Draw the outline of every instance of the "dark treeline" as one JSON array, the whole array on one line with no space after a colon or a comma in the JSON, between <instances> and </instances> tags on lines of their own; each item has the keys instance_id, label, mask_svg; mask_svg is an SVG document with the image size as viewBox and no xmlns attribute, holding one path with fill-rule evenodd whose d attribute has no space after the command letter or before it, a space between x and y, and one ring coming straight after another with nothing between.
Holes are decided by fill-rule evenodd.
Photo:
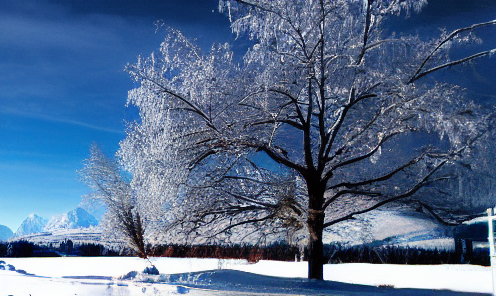
<instances>
[{"instance_id":1,"label":"dark treeline","mask_svg":"<svg viewBox=\"0 0 496 296\"><path fill-rule=\"evenodd\" d=\"M116 256L121 255L120 253L110 249L100 244L87 243L79 244L75 244L70 240L65 240L56 245L51 244L47 245L39 245L26 241L19 241L7 243L0 243L0 257L49 257L72 256Z\"/></svg>"},{"instance_id":2,"label":"dark treeline","mask_svg":"<svg viewBox=\"0 0 496 296\"><path fill-rule=\"evenodd\" d=\"M0 257L57 257L59 256L55 251L45 247L37 245L31 242L23 241L16 241L18 242L4 243L0 243Z\"/></svg>"},{"instance_id":3,"label":"dark treeline","mask_svg":"<svg viewBox=\"0 0 496 296\"><path fill-rule=\"evenodd\" d=\"M416 265L451 264L458 264L465 263L477 265L490 266L488 249L475 249L469 256L462 259L462 255L453 251L443 250L428 250L416 248L388 246L374 247L363 245L349 247L336 244L325 244L324 249L324 256L325 262L334 264L345 263L403 264ZM238 244L225 246L213 245L167 245L147 246L146 250L149 256L156 257L237 259L245 259L252 263L262 260L268 260L289 261L300 260L299 248L283 243L275 243L266 246L246 245ZM131 249L123 248L117 250L108 248L100 244L87 243L81 244L75 244L69 240L59 243L55 248L53 245L41 246L29 242L23 241L8 243L0 243L0 257L41 257L72 256L137 256ZM307 258L306 250L303 258Z\"/></svg>"},{"instance_id":4,"label":"dark treeline","mask_svg":"<svg viewBox=\"0 0 496 296\"><path fill-rule=\"evenodd\" d=\"M375 247L370 247L366 245L362 245L350 247L344 247L337 244L329 244L324 246L324 251L325 261L329 263L363 263L386 264L432 265L439 264L472 264L477 265L490 266L489 253L488 249L482 249L478 248L474 249L470 256L462 258L462 254L453 251L445 250L429 250L417 248L389 246Z\"/></svg>"},{"instance_id":5,"label":"dark treeline","mask_svg":"<svg viewBox=\"0 0 496 296\"><path fill-rule=\"evenodd\" d=\"M100 244L85 243L77 246L77 254L74 255L77 255L86 257L107 256L120 256L131 255L133 254L128 254L110 249Z\"/></svg>"},{"instance_id":6,"label":"dark treeline","mask_svg":"<svg viewBox=\"0 0 496 296\"><path fill-rule=\"evenodd\" d=\"M299 255L298 248L284 243L276 243L265 246L245 245L238 244L225 246L213 245L161 245L152 247L148 245L147 251L151 256L160 257L167 257L184 258L188 257L197 258L241 259L245 259L251 262L257 262L263 260L294 261Z\"/></svg>"}]
</instances>

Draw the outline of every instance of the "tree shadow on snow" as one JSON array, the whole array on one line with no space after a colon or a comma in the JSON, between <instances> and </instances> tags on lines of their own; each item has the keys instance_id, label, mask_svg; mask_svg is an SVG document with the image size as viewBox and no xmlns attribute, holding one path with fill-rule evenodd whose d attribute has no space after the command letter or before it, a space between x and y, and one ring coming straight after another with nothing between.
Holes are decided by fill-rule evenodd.
<instances>
[{"instance_id":1,"label":"tree shadow on snow","mask_svg":"<svg viewBox=\"0 0 496 296\"><path fill-rule=\"evenodd\" d=\"M412 289L397 289L388 286L380 287L351 284L329 281L319 281L297 278L283 278L259 275L240 271L230 270L217 270L211 271L166 275L161 275L160 281L168 284L181 285L197 288L201 288L224 291L233 291L253 293L287 294L310 295L358 295L405 296L446 296L491 295L486 294L459 292L444 290Z\"/></svg>"}]
</instances>

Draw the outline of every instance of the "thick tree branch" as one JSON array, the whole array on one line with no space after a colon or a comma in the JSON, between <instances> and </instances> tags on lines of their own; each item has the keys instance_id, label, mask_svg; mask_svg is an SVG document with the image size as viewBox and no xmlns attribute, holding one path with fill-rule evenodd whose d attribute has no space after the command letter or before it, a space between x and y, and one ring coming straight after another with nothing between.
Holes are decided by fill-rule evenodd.
<instances>
[{"instance_id":1,"label":"thick tree branch","mask_svg":"<svg viewBox=\"0 0 496 296\"><path fill-rule=\"evenodd\" d=\"M451 40L457 35L463 32L472 30L481 27L493 25L496 25L496 20L491 21L472 25L473 26L462 28L455 30L439 43L424 60L421 64L408 82L410 84L422 77L437 70L465 62L487 54L492 51L489 51L482 53L475 54L467 58L461 59L457 61L452 65L447 65L451 63L444 64L444 66L435 67L430 70L421 73L426 64L442 46Z\"/></svg>"},{"instance_id":2,"label":"thick tree branch","mask_svg":"<svg viewBox=\"0 0 496 296\"><path fill-rule=\"evenodd\" d=\"M265 152L269 157L278 163L279 163L300 173L305 174L306 174L307 170L306 168L298 164L292 162L286 158L280 155L274 151L270 148L264 145L260 146L253 146L253 147Z\"/></svg>"},{"instance_id":3,"label":"thick tree branch","mask_svg":"<svg viewBox=\"0 0 496 296\"><path fill-rule=\"evenodd\" d=\"M218 189L219 191L229 195L239 200L241 200L247 202L252 203L269 208L277 208L277 205L270 204L255 200L252 198L233 193L222 189ZM267 191L266 190L262 190L262 192L260 192L257 194L255 195L259 195L263 193L263 191Z\"/></svg>"},{"instance_id":4,"label":"thick tree branch","mask_svg":"<svg viewBox=\"0 0 496 296\"><path fill-rule=\"evenodd\" d=\"M329 128L328 138L330 133L330 139L327 145L327 147L323 158L327 161L332 160L329 157L330 152L336 139L337 135L343 124L348 112L356 105L366 99L371 98L378 97L374 94L366 94L362 95L355 99L355 89L353 88L350 94L350 100L349 98L350 103L345 106L339 117L330 129ZM380 84L375 84L371 89L379 85Z\"/></svg>"},{"instance_id":5,"label":"thick tree branch","mask_svg":"<svg viewBox=\"0 0 496 296\"><path fill-rule=\"evenodd\" d=\"M268 124L281 123L289 125L297 129L302 130L303 130L303 126L298 122L286 119L269 119L261 121L251 123L250 125L252 126Z\"/></svg>"},{"instance_id":6,"label":"thick tree branch","mask_svg":"<svg viewBox=\"0 0 496 296\"><path fill-rule=\"evenodd\" d=\"M365 196L374 197L378 197L382 195L380 192L367 191L357 190L341 190L335 194L324 203L323 210L325 210L329 205L340 197L347 194Z\"/></svg>"},{"instance_id":7,"label":"thick tree branch","mask_svg":"<svg viewBox=\"0 0 496 296\"><path fill-rule=\"evenodd\" d=\"M326 189L336 189L342 187L351 188L355 188L361 186L367 185L388 180L394 176L398 173L413 165L417 163L423 158L427 155L427 153L423 153L418 156L412 159L406 163L400 166L395 169L390 171L390 172L379 177L359 182L343 182L332 186Z\"/></svg>"},{"instance_id":8,"label":"thick tree branch","mask_svg":"<svg viewBox=\"0 0 496 296\"><path fill-rule=\"evenodd\" d=\"M206 121L207 125L217 131L213 123L210 119L207 114L206 114L197 106L190 100L171 90L157 81L145 75L140 75L141 78L152 83L160 88L163 92L168 94L176 98L191 108L193 112L200 116Z\"/></svg>"},{"instance_id":9,"label":"thick tree branch","mask_svg":"<svg viewBox=\"0 0 496 296\"><path fill-rule=\"evenodd\" d=\"M450 62L434 67L419 74L411 78L408 82L408 84L410 84L423 77L434 72L445 68L454 66L460 64L488 55L494 54L496 53L496 49L486 51L482 52L454 61Z\"/></svg>"},{"instance_id":10,"label":"thick tree branch","mask_svg":"<svg viewBox=\"0 0 496 296\"><path fill-rule=\"evenodd\" d=\"M307 112L307 116L305 124L302 126L304 127L303 132L303 152L306 165L308 169L312 170L316 169L314 167L312 151L311 144L311 120L313 108L313 96L312 79L308 79L308 94L307 92L309 104Z\"/></svg>"},{"instance_id":11,"label":"thick tree branch","mask_svg":"<svg viewBox=\"0 0 496 296\"><path fill-rule=\"evenodd\" d=\"M337 169L338 168L352 164L368 158L378 151L386 141L390 139L396 135L400 134L402 132L394 132L380 139L379 142L372 150L365 154L351 159L346 160L335 165L334 165L330 171L331 172ZM325 179L327 180L328 178L326 175Z\"/></svg>"},{"instance_id":12,"label":"thick tree branch","mask_svg":"<svg viewBox=\"0 0 496 296\"><path fill-rule=\"evenodd\" d=\"M378 208L382 206L396 201L410 197L416 193L428 183L429 178L443 166L448 160L444 160L439 164L429 173L416 184L408 190L401 194L381 201L365 209L356 211L335 220L324 223L324 228L325 228L340 222L352 219L354 218L354 216L369 212Z\"/></svg>"},{"instance_id":13,"label":"thick tree branch","mask_svg":"<svg viewBox=\"0 0 496 296\"><path fill-rule=\"evenodd\" d=\"M368 43L368 37L370 29L371 21L371 4L374 0L367 0L367 4L365 18L364 30L363 35L362 48L358 57L355 63L356 65L360 65L366 52Z\"/></svg>"},{"instance_id":14,"label":"thick tree branch","mask_svg":"<svg viewBox=\"0 0 496 296\"><path fill-rule=\"evenodd\" d=\"M463 218L464 219L459 219L455 220L458 222L453 222L447 221L435 212L434 208L430 206L425 203L418 201L416 202L431 215L437 221L443 225L448 226L457 226L463 223L464 222L483 216L487 213L483 213L475 215L469 215Z\"/></svg>"},{"instance_id":15,"label":"thick tree branch","mask_svg":"<svg viewBox=\"0 0 496 296\"><path fill-rule=\"evenodd\" d=\"M287 92L277 89L271 88L267 90L268 91L280 94L285 96L290 99L294 106L299 120L302 126L306 124L306 122L301 109L299 105L299 103L297 99Z\"/></svg>"},{"instance_id":16,"label":"thick tree branch","mask_svg":"<svg viewBox=\"0 0 496 296\"><path fill-rule=\"evenodd\" d=\"M352 219L354 218L354 216L369 212L378 208L382 206L399 200L407 198L412 196L425 186L435 181L429 179L439 170L439 169L454 158L459 156L462 152L473 145L486 131L484 131L479 133L467 142L467 144L450 154L445 154L446 157L441 161L427 174L418 182L413 186L402 194L383 200L365 209L356 211L337 219L324 223L324 228L325 228L340 222Z\"/></svg>"},{"instance_id":17,"label":"thick tree branch","mask_svg":"<svg viewBox=\"0 0 496 296\"><path fill-rule=\"evenodd\" d=\"M275 218L275 214L271 214L264 217L256 219L250 219L239 222L232 224L217 232L210 236L210 237L214 237L222 233L224 233L235 227L243 225L261 222L271 219Z\"/></svg>"}]
</instances>

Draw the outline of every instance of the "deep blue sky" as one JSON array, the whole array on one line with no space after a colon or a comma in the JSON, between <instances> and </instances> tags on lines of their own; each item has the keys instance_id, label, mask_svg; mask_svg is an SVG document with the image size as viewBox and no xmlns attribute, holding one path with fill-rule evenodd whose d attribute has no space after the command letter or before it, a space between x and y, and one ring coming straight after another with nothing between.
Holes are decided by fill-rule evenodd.
<instances>
[{"instance_id":1,"label":"deep blue sky","mask_svg":"<svg viewBox=\"0 0 496 296\"><path fill-rule=\"evenodd\" d=\"M161 19L167 24L183 31L189 36L196 37L201 45L207 48L214 42L226 42L231 38L228 19L217 11L218 0L153 1L149 0L117 1L86 0L82 1L52 0L1 0L0 8L0 223L9 227L14 231L30 213L36 213L47 219L54 215L64 213L78 206L82 196L88 192L86 186L78 181L76 171L82 168L82 161L88 157L90 144L95 140L109 155L117 150L119 141L124 137L124 120L133 118L133 112L125 108L127 93L133 86L131 79L123 70L127 63L134 63L140 54L147 55L157 49L164 36L163 30L156 32L155 21Z\"/></svg>"},{"instance_id":2,"label":"deep blue sky","mask_svg":"<svg viewBox=\"0 0 496 296\"><path fill-rule=\"evenodd\" d=\"M124 120L133 119L134 111L125 108L127 93L133 86L131 79L123 71L126 64L135 62L138 55L148 55L158 47L164 35L164 31L155 32L154 21L161 19L167 24L183 31L186 36L196 38L201 47L208 49L212 42L232 41L227 18L217 12L218 0L23 0L1 0L0 6L0 223L16 231L23 219L33 212L47 219L75 208L88 191L87 187L78 181L76 170L83 168L82 161L88 157L90 144L96 141L109 155L117 150L119 141L124 137ZM404 31L435 32L437 27L446 26L451 29L478 21L496 19L496 5L494 0L431 0L432 4L424 12L409 19L400 27L398 22L396 29ZM470 90L488 99L496 94L495 74L484 76L496 68L496 57L477 66L471 75L480 86ZM496 46L494 37L487 44ZM489 36L496 35L494 29Z\"/></svg>"}]
</instances>

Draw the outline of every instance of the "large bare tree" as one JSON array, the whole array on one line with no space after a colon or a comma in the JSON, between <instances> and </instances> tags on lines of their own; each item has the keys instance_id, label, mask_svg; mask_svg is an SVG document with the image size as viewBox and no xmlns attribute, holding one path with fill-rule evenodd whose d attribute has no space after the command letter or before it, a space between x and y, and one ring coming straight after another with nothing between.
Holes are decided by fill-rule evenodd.
<instances>
[{"instance_id":1,"label":"large bare tree","mask_svg":"<svg viewBox=\"0 0 496 296\"><path fill-rule=\"evenodd\" d=\"M440 218L454 218L469 214L468 210L453 217L443 217L444 211L435 211L441 197L425 195L434 182L447 179L440 169L470 152L470 148L484 133L491 120L485 112L463 99L463 92L459 87L434 80L431 74L493 54L495 49L484 51L456 60L450 60L449 52L472 40L476 29L496 25L496 20L447 33L426 42L415 36L399 36L382 29L386 17L420 10L428 1L397 0L220 0L220 8L228 15L234 34L250 36L252 44L240 62L235 60L228 44L214 45L207 54L176 30L170 29L158 52L127 67L140 86L129 93L129 103L139 108L141 121L131 125L119 152L124 163L133 173L134 185L145 201L153 200L162 210L163 220L180 221L181 229L188 229L188 235L223 235L243 226L243 233L258 229L261 234L277 229L303 230L307 232L309 256L309 278L323 279L323 229L394 202L417 202ZM267 156L281 167L271 167L259 160Z\"/></svg>"}]
</instances>

